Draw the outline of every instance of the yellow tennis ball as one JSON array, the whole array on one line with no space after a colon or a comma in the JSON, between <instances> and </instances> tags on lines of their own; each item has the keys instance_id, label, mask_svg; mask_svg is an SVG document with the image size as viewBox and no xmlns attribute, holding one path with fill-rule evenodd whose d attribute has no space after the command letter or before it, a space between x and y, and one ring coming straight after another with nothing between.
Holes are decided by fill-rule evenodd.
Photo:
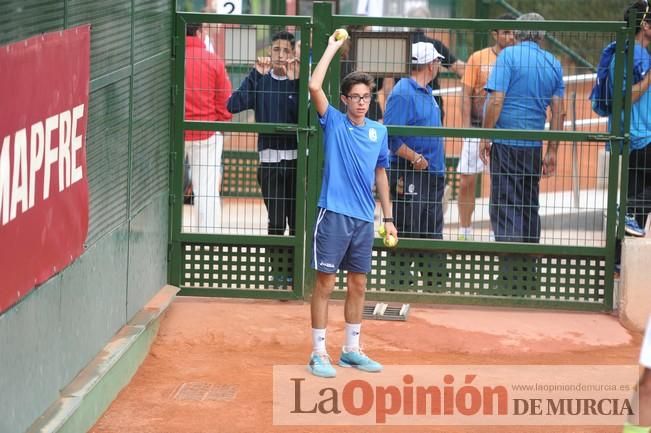
<instances>
[{"instance_id":1,"label":"yellow tennis ball","mask_svg":"<svg viewBox=\"0 0 651 433\"><path fill-rule=\"evenodd\" d=\"M384 238L384 242L383 242L385 246L391 248L395 247L398 243L398 239L396 238L392 235L388 235Z\"/></svg>"},{"instance_id":2,"label":"yellow tennis ball","mask_svg":"<svg viewBox=\"0 0 651 433\"><path fill-rule=\"evenodd\" d=\"M348 39L349 36L347 30L342 28L335 30L335 40L338 41L343 39L344 40Z\"/></svg>"},{"instance_id":3,"label":"yellow tennis ball","mask_svg":"<svg viewBox=\"0 0 651 433\"><path fill-rule=\"evenodd\" d=\"M381 225L378 230L378 233L380 237L384 238L387 234L386 229L384 225Z\"/></svg>"}]
</instances>

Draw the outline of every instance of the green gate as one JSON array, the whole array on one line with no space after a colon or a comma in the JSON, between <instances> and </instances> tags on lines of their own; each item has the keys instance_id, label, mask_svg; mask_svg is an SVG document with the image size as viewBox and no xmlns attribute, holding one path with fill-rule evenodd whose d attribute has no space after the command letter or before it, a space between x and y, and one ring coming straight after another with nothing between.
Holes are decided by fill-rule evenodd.
<instances>
[{"instance_id":1,"label":"green gate","mask_svg":"<svg viewBox=\"0 0 651 433\"><path fill-rule=\"evenodd\" d=\"M189 13L178 13L176 22L174 108L174 146L171 160L173 185L170 200L171 221L170 246L170 281L181 288L184 295L252 297L282 299L301 298L304 283L305 233L307 138L310 131L308 125L307 66L300 69L299 109L298 124L249 123L245 114L231 122L192 121L185 119L184 110L185 90L185 34L187 25L200 24L203 32L211 36L213 41L230 46L230 52L216 52L225 62L234 90L238 87L242 76L248 72L256 57L263 55L272 33L289 25L298 34L309 34L310 17L260 16L237 16ZM257 133L274 134L296 134L298 141L296 172L296 235L276 236L267 235L266 212L256 177L258 161L254 138ZM186 131L215 131L223 137L221 197L209 197L220 202L221 223L201 231L193 227L191 210L184 203L183 179L185 154L184 135ZM303 65L309 65L309 47L304 47L301 57ZM221 165L216 161L202 161L202 164Z\"/></svg>"},{"instance_id":2,"label":"green gate","mask_svg":"<svg viewBox=\"0 0 651 433\"><path fill-rule=\"evenodd\" d=\"M441 128L389 127L389 134L443 136L447 141L448 184L455 185L458 142L462 137L560 140L559 153L571 169L545 181L546 203L541 203L541 213L545 214L541 244L491 242L487 235L475 241L457 241L452 213L448 208L444 241L401 238L399 248L388 251L377 238L373 249L373 268L368 278L367 299L387 301L509 305L604 311L613 309L613 274L616 237L623 238L623 216L616 213L619 196L618 175L622 177L621 197L625 197L627 158L611 157L601 171L591 164L598 159L605 142L620 143L627 154L631 102L630 85L621 93L625 62L632 66L632 52L627 58L623 46L634 37L631 27L619 22L538 21L534 22L461 19L408 19L332 15L332 4L315 2L313 18L299 17L178 14L175 74L175 147L173 155L173 176L170 280L182 288L182 294L276 298L308 298L314 283L314 272L309 269L310 228L315 219L322 161L322 132L307 105L307 65L312 54L315 64L324 52L327 36L337 28L351 26L375 26L398 35L415 28L434 32L449 43L467 43L495 28L545 30L552 39L564 41L563 48L574 48L595 64L601 50L610 40L617 40L615 80L615 111L625 108L623 118L615 118L609 133L600 119L579 119L589 101L576 96L580 90L577 84L573 99L566 95L566 112L574 113L562 131L488 130L447 125ZM182 232L183 131L192 129L220 131L233 134L297 132L299 140L297 171L297 236L270 236L244 225L238 233L199 234ZM231 122L192 122L183 120L183 35L185 24L201 22L226 27L236 25L249 29L250 37L260 40L259 26L291 28L301 35L300 112L298 125L259 124L240 120ZM261 209L260 193L255 178L257 162L254 149L232 147L224 151L224 174L222 200L254 200ZM338 100L339 76L335 60L324 87L331 103ZM594 72L590 68L563 58L573 69L573 77L586 77ZM344 274L338 275L335 298L345 295ZM351 33L353 44L369 34L355 27ZM291 275L292 286L276 286L273 282ZM504 277L507 262L507 278L518 285L498 285L498 277ZM229 65L229 74L248 69L240 65ZM586 222L604 229L581 231ZM584 198L567 201L568 192ZM568 54L554 49L548 49L560 57ZM482 47L462 48L468 53ZM231 74L234 89L240 84ZM236 214L236 222L244 215Z\"/></svg>"}]
</instances>

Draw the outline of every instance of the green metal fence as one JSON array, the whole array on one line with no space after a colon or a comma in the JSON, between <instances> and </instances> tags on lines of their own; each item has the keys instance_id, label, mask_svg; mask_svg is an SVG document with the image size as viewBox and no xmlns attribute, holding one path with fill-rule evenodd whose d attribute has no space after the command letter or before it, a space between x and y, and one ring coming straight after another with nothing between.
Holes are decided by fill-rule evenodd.
<instances>
[{"instance_id":1,"label":"green metal fence","mask_svg":"<svg viewBox=\"0 0 651 433\"><path fill-rule=\"evenodd\" d=\"M337 27L368 26L400 33L422 28L443 40L454 50L456 41L469 41L496 28L543 30L570 48L589 38L592 45L601 47L617 39L615 82L616 111L630 112L630 88L622 95L624 63L633 61L622 48L633 36L630 27L620 22L539 21L535 22L458 19L379 18L332 15L330 3L314 3L314 17L244 16L239 17L177 13L175 134L173 159L171 281L182 287L183 294L196 294L277 298L308 297L314 284L314 272L309 269L309 252L321 180L322 154L322 132L312 111L308 114L307 96L308 64L321 58L328 37ZM475 241L457 241L456 194L452 194L446 215L443 240L401 238L398 249L387 250L377 238L373 249L373 267L368 279L367 299L419 302L516 305L589 310L610 310L613 306L613 273L616 236L623 237L623 214L616 229L620 160L603 156L604 142L621 142L626 152L629 115L614 119L609 133L603 120L592 116L584 93L594 80L589 66L578 64L550 46L571 74L566 80L566 110L569 114L563 131L488 130L459 127L455 112L457 82L446 77L446 120L442 128L389 126L389 134L439 136L446 139L447 183L456 186L456 165L462 137L516 139L560 140L559 158L563 158L564 170L555 177L543 181L544 198L541 202L543 232L539 245L490 241L486 192L478 188L479 202L474 214L482 221ZM254 55L263 53L272 29L286 28L295 31L302 43L298 122L292 125L256 123L244 114L230 122L191 122L183 119L184 41L185 23L209 23L220 31L236 26L256 40L254 51L226 54L227 67L232 71L252 66ZM211 234L183 232L182 179L183 131L188 130L211 130L231 134L231 141L254 143L256 133L296 133L298 137L296 217L296 236L274 236L265 234L265 211L256 177L257 163L256 149L249 144L224 148L221 203L224 225ZM330 101L338 100L339 74L335 58L325 86ZM335 296L344 297L344 274L338 275ZM499 284L502 277L518 284Z\"/></svg>"},{"instance_id":2,"label":"green metal fence","mask_svg":"<svg viewBox=\"0 0 651 433\"><path fill-rule=\"evenodd\" d=\"M246 114L234 117L232 122L189 121L184 118L185 83L185 33L187 24L202 24L208 34L216 35L215 42L240 48L218 53L225 61L228 70L240 80L251 68L257 56L263 55L271 41L271 33L288 26L299 35L309 34L310 17L260 16L227 16L179 12L177 16L175 46L175 125L172 176L174 186L171 193L172 243L170 254L170 281L182 288L182 294L259 297L264 298L289 299L302 297L305 251L304 234L306 230L305 210L308 201L305 195L307 153L307 137L311 130L308 125L308 67L300 68L299 107L296 124L251 123L247 119ZM260 134L296 134L298 141L296 168L296 235L267 235L265 206L262 201L257 178L258 156L255 147L255 135ZM224 150L221 162L206 160L205 164L222 165L222 183L220 197L211 197L221 205L221 222L211 227L197 229L192 223L192 210L181 201L184 170L184 132L191 131L216 131L224 137ZM304 50L301 55L302 65L309 65L309 43L304 39ZM241 83L233 81L232 86L234 91Z\"/></svg>"}]
</instances>

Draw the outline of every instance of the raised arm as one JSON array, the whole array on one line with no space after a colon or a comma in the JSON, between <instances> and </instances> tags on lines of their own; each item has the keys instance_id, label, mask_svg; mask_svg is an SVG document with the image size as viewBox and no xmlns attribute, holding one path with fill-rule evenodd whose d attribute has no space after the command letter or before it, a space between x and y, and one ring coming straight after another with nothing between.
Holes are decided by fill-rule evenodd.
<instances>
[{"instance_id":1,"label":"raised arm","mask_svg":"<svg viewBox=\"0 0 651 433\"><path fill-rule=\"evenodd\" d=\"M228 111L234 114L246 110L255 108L255 103L257 83L262 77L259 71L254 67L243 81L238 89L234 91L228 100L227 105Z\"/></svg>"},{"instance_id":2,"label":"raised arm","mask_svg":"<svg viewBox=\"0 0 651 433\"><path fill-rule=\"evenodd\" d=\"M322 87L329 66L336 53L343 44L346 39L343 39L336 41L333 33L328 40L328 45L325 51L313 72L313 73L308 85L311 97L311 102L321 117L324 116L328 108L329 102Z\"/></svg>"}]
</instances>

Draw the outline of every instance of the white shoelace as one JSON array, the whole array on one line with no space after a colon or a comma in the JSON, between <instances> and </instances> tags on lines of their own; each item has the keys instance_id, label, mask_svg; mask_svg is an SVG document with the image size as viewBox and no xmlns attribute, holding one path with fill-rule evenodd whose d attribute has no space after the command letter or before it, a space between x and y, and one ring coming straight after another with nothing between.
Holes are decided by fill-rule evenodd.
<instances>
[{"instance_id":1,"label":"white shoelace","mask_svg":"<svg viewBox=\"0 0 651 433\"><path fill-rule=\"evenodd\" d=\"M326 353L313 353L313 356L315 356L322 362L326 364L331 364L331 360L330 356Z\"/></svg>"}]
</instances>

